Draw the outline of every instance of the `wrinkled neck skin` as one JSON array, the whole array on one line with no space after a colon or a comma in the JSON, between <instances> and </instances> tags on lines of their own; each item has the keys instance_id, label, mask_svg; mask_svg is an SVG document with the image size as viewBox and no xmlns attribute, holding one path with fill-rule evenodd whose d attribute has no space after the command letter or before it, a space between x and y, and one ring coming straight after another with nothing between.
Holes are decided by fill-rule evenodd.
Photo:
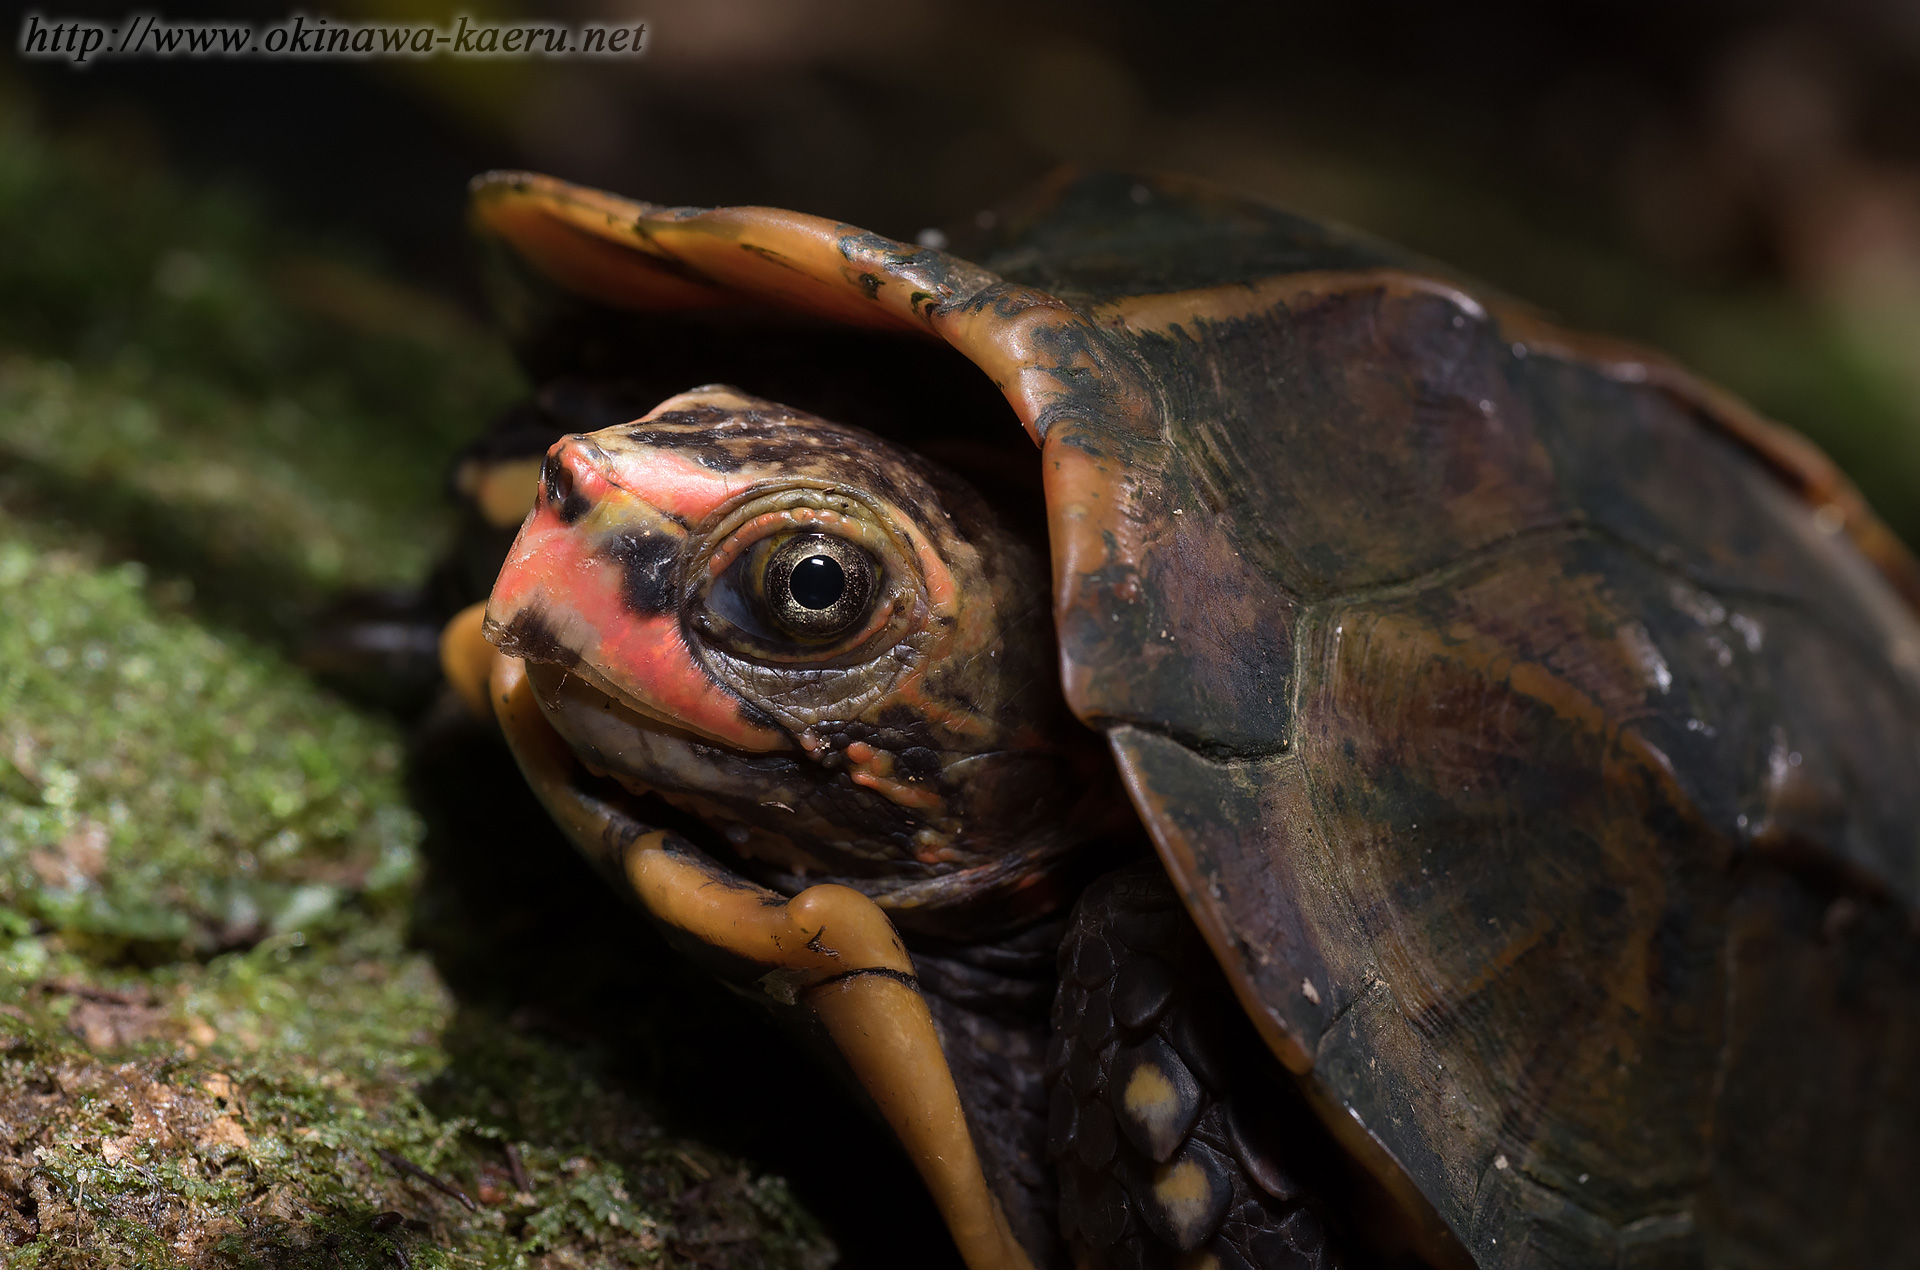
<instances>
[{"instance_id":1,"label":"wrinkled neck skin","mask_svg":"<svg viewBox=\"0 0 1920 1270\"><path fill-rule=\"evenodd\" d=\"M707 849L743 873L789 896L819 882L843 882L872 896L903 930L970 940L992 939L1057 910L1072 898L1075 849L1132 824L1099 738L1069 715L1060 697L1044 558L998 523L982 498L948 471L876 436L717 386L678 395L634 423L563 439L547 454L539 501L523 526L488 604L485 633L503 652L524 658L542 712L585 767L638 797L655 795L708 826Z\"/></svg>"}]
</instances>

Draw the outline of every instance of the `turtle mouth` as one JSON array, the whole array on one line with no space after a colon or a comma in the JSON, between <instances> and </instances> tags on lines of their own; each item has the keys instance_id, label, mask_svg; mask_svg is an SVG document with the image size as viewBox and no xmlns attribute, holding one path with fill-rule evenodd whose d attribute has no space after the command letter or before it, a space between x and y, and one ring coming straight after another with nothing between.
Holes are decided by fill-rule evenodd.
<instances>
[{"instance_id":1,"label":"turtle mouth","mask_svg":"<svg viewBox=\"0 0 1920 1270\"><path fill-rule=\"evenodd\" d=\"M808 814L815 783L795 751L751 751L729 745L638 704L582 673L581 668L529 661L526 674L542 716L564 742L581 774L618 787L609 797L636 822L672 828L728 864L729 869L791 894L814 877L837 869L798 842L827 829Z\"/></svg>"},{"instance_id":2,"label":"turtle mouth","mask_svg":"<svg viewBox=\"0 0 1920 1270\"><path fill-rule=\"evenodd\" d=\"M852 887L923 933L963 938L1018 925L1055 906L1080 834L1041 835L1008 851L955 863L931 863L914 857L910 844L925 824L910 811L878 797L801 751L758 752L717 744L601 689L574 668L528 660L522 664L542 725L553 733L571 784L618 817L618 830L602 826L574 841L618 880L617 844L662 828L680 835L737 878L791 897L825 881Z\"/></svg>"},{"instance_id":3,"label":"turtle mouth","mask_svg":"<svg viewBox=\"0 0 1920 1270\"><path fill-rule=\"evenodd\" d=\"M591 668L584 665L563 673L579 678L591 690L605 699L607 710L618 709L645 721L644 726L650 730L683 739L687 742L705 745L744 755L749 753L683 720L677 719L608 685L592 672Z\"/></svg>"},{"instance_id":4,"label":"turtle mouth","mask_svg":"<svg viewBox=\"0 0 1920 1270\"><path fill-rule=\"evenodd\" d=\"M563 688L595 698L595 706L630 718L636 725L685 739L689 743L720 750L747 758L761 752L740 746L735 739L723 737L686 718L672 714L619 687L587 660L575 654L566 658L539 655L546 649L529 648L517 625L499 626L489 622L489 635L503 652L522 657L548 715L555 713L546 703L561 700ZM772 719L756 718L757 725L773 733L777 743L768 750L798 750L799 744Z\"/></svg>"},{"instance_id":5,"label":"turtle mouth","mask_svg":"<svg viewBox=\"0 0 1920 1270\"><path fill-rule=\"evenodd\" d=\"M657 737L684 747L724 753L739 762L771 761L774 765L794 766L794 760L777 751L749 750L716 736L683 719L675 717L619 690L585 663L570 665L528 660L527 672L546 717L576 746L586 737L575 738L576 731L610 740L608 728L593 729L584 722L595 716L620 724L619 734L631 733Z\"/></svg>"}]
</instances>

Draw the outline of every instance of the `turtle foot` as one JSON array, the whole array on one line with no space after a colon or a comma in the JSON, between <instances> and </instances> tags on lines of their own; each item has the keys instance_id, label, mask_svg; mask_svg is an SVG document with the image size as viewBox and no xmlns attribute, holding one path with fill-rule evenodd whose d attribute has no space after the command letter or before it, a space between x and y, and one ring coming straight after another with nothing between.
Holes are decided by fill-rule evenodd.
<instances>
[{"instance_id":1,"label":"turtle foot","mask_svg":"<svg viewBox=\"0 0 1920 1270\"><path fill-rule=\"evenodd\" d=\"M1287 1104L1299 1098L1285 1072L1253 1036L1222 975L1162 871L1150 864L1117 870L1090 886L1076 908L1062 951L1048 1066L1050 1097L1048 1149L1059 1173L1061 1229L1083 1267L1112 1270L1158 1267L1183 1270L1252 1270L1255 1266L1326 1270L1351 1264L1312 1173L1296 1167L1297 1156L1324 1157L1326 1149Z\"/></svg>"}]
</instances>

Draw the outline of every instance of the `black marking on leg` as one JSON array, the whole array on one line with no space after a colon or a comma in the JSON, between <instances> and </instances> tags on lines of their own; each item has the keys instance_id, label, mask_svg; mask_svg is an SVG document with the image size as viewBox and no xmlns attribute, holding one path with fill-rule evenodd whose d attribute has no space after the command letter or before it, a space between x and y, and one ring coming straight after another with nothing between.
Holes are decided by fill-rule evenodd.
<instances>
[{"instance_id":1,"label":"black marking on leg","mask_svg":"<svg viewBox=\"0 0 1920 1270\"><path fill-rule=\"evenodd\" d=\"M892 980L905 986L917 993L921 990L917 977L901 971L883 967L855 968L820 980L809 988L809 992L831 985L862 977L878 977Z\"/></svg>"}]
</instances>

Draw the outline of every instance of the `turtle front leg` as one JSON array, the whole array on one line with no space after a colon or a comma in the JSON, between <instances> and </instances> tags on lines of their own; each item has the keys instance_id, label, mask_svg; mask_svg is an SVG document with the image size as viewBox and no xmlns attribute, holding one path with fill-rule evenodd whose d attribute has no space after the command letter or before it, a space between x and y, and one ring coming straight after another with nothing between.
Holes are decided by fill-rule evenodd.
<instances>
[{"instance_id":1,"label":"turtle front leg","mask_svg":"<svg viewBox=\"0 0 1920 1270\"><path fill-rule=\"evenodd\" d=\"M1066 921L1064 913L1017 932L977 944L956 944L923 937L909 939L917 975L947 1056L987 1178L1018 1239L1041 1266L1067 1265L1058 1237L1057 1186L1046 1148L1047 1100L1045 1058L1057 978L1055 964Z\"/></svg>"},{"instance_id":2,"label":"turtle front leg","mask_svg":"<svg viewBox=\"0 0 1920 1270\"><path fill-rule=\"evenodd\" d=\"M1344 1263L1322 1204L1335 1151L1237 1008L1224 978L1159 866L1144 864L1119 870L1093 883L1080 899L1060 952L1060 976L1047 1069L1050 1085L1049 1150L1060 1176L1060 1227L1082 1266L1107 1270L1178 1266L1195 1270L1249 1270L1266 1267L1330 1270Z\"/></svg>"},{"instance_id":3,"label":"turtle front leg","mask_svg":"<svg viewBox=\"0 0 1920 1270\"><path fill-rule=\"evenodd\" d=\"M488 670L487 698L523 771L549 811L574 843L604 867L617 865L650 915L680 937L748 964L760 989L776 1002L801 1005L818 1020L913 1159L970 1270L1033 1270L1033 1261L1014 1236L986 1180L949 1067L908 956L885 913L861 892L839 885L816 885L789 899L727 872L679 836L643 825L584 786L584 771L540 712L520 660L495 654ZM450 632L448 669L472 677L473 670L461 660L463 633Z\"/></svg>"}]
</instances>

